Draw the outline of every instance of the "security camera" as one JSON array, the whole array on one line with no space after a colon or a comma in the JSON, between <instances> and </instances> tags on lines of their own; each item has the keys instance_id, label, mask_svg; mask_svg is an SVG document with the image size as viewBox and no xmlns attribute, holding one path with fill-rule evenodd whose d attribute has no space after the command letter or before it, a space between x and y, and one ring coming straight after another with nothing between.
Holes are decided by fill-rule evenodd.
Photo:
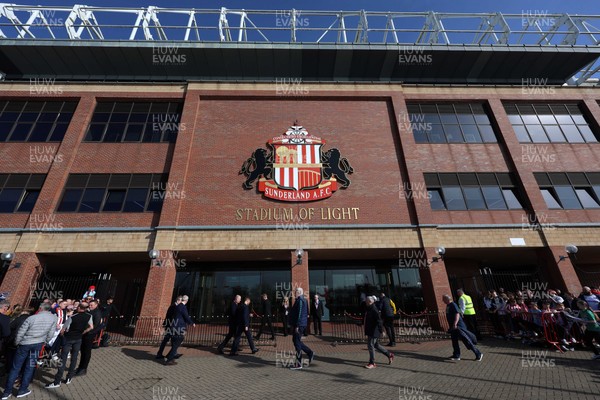
<instances>
[{"instance_id":1,"label":"security camera","mask_svg":"<svg viewBox=\"0 0 600 400\"><path fill-rule=\"evenodd\" d=\"M155 260L153 259L157 259L159 255L159 251L155 249L151 249L148 254L150 259Z\"/></svg>"},{"instance_id":2,"label":"security camera","mask_svg":"<svg viewBox=\"0 0 600 400\"><path fill-rule=\"evenodd\" d=\"M569 254L576 254L578 252L578 248L574 245L570 244L566 246L565 247L565 251Z\"/></svg>"}]
</instances>

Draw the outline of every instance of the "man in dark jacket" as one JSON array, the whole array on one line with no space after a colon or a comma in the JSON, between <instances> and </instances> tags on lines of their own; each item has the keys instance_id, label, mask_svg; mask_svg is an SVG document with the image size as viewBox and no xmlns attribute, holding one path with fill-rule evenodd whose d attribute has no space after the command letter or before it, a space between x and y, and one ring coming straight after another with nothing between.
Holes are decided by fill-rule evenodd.
<instances>
[{"instance_id":1,"label":"man in dark jacket","mask_svg":"<svg viewBox=\"0 0 600 400\"><path fill-rule=\"evenodd\" d=\"M65 383L70 384L74 374L82 341L82 337L93 329L93 317L89 314L85 312L85 308L81 303L77 309L77 313L67 319L62 329L61 333L64 338L64 344L61 353L61 361L53 382L49 383L45 387L49 389L60 387L63 374L67 364L69 353L71 353L71 360Z\"/></svg>"},{"instance_id":2,"label":"man in dark jacket","mask_svg":"<svg viewBox=\"0 0 600 400\"><path fill-rule=\"evenodd\" d=\"M381 291L379 305L379 309L381 312L381 316L383 320L383 325L385 328L386 333L389 339L387 346L394 347L396 344L395 340L394 319L394 311L390 299Z\"/></svg>"},{"instance_id":3,"label":"man in dark jacket","mask_svg":"<svg viewBox=\"0 0 600 400\"><path fill-rule=\"evenodd\" d=\"M82 302L81 304L89 306L88 311L92 318L93 325L93 329L89 331L84 335L82 336L81 351L81 359L75 375L80 376L86 375L88 366L90 362L94 339L101 329L102 315L101 311L98 307L98 301L93 300L88 303Z\"/></svg>"},{"instance_id":4,"label":"man in dark jacket","mask_svg":"<svg viewBox=\"0 0 600 400\"><path fill-rule=\"evenodd\" d=\"M275 336L274 331L272 324L272 310L271 303L266 293L263 293L262 296L262 302L261 300L262 310L261 325L256 336L257 341L259 339L265 325L267 324L271 333L271 340L275 340Z\"/></svg>"},{"instance_id":5,"label":"man in dark jacket","mask_svg":"<svg viewBox=\"0 0 600 400\"><path fill-rule=\"evenodd\" d=\"M188 325L196 326L195 325L188 313L186 305L189 299L188 295L183 295L182 300L176 307L173 317L171 347L170 351L166 357L165 365L177 365L175 358L179 357L177 350L183 341Z\"/></svg>"},{"instance_id":6,"label":"man in dark jacket","mask_svg":"<svg viewBox=\"0 0 600 400\"><path fill-rule=\"evenodd\" d=\"M394 359L394 354L390 352L381 346L378 341L382 334L383 330L383 323L380 314L375 305L376 297L374 296L370 296L366 299L365 326L365 334L368 338L369 363L364 368L371 369L376 368L374 357L374 351L375 349L385 355L388 359L390 365Z\"/></svg>"},{"instance_id":7,"label":"man in dark jacket","mask_svg":"<svg viewBox=\"0 0 600 400\"><path fill-rule=\"evenodd\" d=\"M320 300L318 294L314 294L314 300L310 306L310 315L313 320L314 330L314 334L317 335L322 336L322 320L324 313L323 304Z\"/></svg>"},{"instance_id":8,"label":"man in dark jacket","mask_svg":"<svg viewBox=\"0 0 600 400\"><path fill-rule=\"evenodd\" d=\"M460 339L467 348L469 350L473 351L476 357L476 361L481 361L484 355L479 351L475 345L476 343L476 339L475 335L468 331L467 327L462 318L459 306L453 302L451 297L448 295L443 295L443 302L447 305L446 312L446 316L448 323L452 341L453 349L453 354L449 359L455 361L460 361L460 349L458 341Z\"/></svg>"},{"instance_id":9,"label":"man in dark jacket","mask_svg":"<svg viewBox=\"0 0 600 400\"><path fill-rule=\"evenodd\" d=\"M239 305L241 301L241 295L236 295L228 310L228 326L229 330L226 336L217 349L220 354L224 354L223 350L230 340L235 337L237 329L237 325L236 321L237 315L237 310Z\"/></svg>"},{"instance_id":10,"label":"man in dark jacket","mask_svg":"<svg viewBox=\"0 0 600 400\"><path fill-rule=\"evenodd\" d=\"M164 332L164 337L159 347L159 349L155 358L160 360L164 360L164 356L163 353L165 348L168 343L172 338L172 327L174 315L177 307L181 302L184 296L177 296L175 303L170 306L167 311L165 318L163 322Z\"/></svg>"},{"instance_id":11,"label":"man in dark jacket","mask_svg":"<svg viewBox=\"0 0 600 400\"><path fill-rule=\"evenodd\" d=\"M289 369L298 370L303 368L302 361L302 352L305 352L309 358L309 365L313 361L315 354L310 348L303 343L301 339L306 329L308 322L308 303L304 297L303 288L297 288L295 292L296 296L290 315L290 323L293 333L293 341L296 352L296 364Z\"/></svg>"},{"instance_id":12,"label":"man in dark jacket","mask_svg":"<svg viewBox=\"0 0 600 400\"><path fill-rule=\"evenodd\" d=\"M255 346L250 328L250 298L246 297L243 304L242 302L237 308L236 323L237 327L235 339L232 347L230 355L233 356L237 356L238 352L239 344L242 334L245 334L253 355L260 350Z\"/></svg>"}]
</instances>

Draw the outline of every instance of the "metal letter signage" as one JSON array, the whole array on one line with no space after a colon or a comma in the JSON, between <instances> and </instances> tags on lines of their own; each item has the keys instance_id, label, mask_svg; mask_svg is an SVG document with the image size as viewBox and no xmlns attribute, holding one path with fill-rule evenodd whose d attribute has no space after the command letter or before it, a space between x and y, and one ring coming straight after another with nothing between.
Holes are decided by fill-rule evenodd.
<instances>
[{"instance_id":1,"label":"metal letter signage","mask_svg":"<svg viewBox=\"0 0 600 400\"><path fill-rule=\"evenodd\" d=\"M243 185L244 189L253 189L252 183L258 179L258 191L264 192L265 197L282 201L313 201L328 198L340 187L345 189L351 184L346 174L352 174L353 170L347 159L341 156L339 150L335 148L323 152L325 141L318 137L308 134L307 130L296 122L283 135L275 137L267 142L270 151L260 148L255 150L252 156L246 160L238 174L244 174L247 178Z\"/></svg>"}]
</instances>

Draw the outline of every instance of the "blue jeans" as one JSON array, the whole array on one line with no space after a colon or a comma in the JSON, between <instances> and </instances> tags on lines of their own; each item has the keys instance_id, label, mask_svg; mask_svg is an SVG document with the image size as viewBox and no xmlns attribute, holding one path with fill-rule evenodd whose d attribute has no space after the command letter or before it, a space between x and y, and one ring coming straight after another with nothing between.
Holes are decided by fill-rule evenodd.
<instances>
[{"instance_id":1,"label":"blue jeans","mask_svg":"<svg viewBox=\"0 0 600 400\"><path fill-rule=\"evenodd\" d=\"M310 348L303 343L301 339L304 334L306 327L292 327L293 331L293 342L296 352L296 356L298 364L302 365L302 352L304 351L309 357L312 356L313 352Z\"/></svg>"},{"instance_id":2,"label":"blue jeans","mask_svg":"<svg viewBox=\"0 0 600 400\"><path fill-rule=\"evenodd\" d=\"M5 389L3 395L7 395L12 394L14 384L24 363L25 367L20 388L19 387L18 395L25 393L29 391L28 387L33 377L35 370L36 362L43 344L44 343L36 343L38 344L24 345L19 345L16 352L10 372L8 376Z\"/></svg>"}]
</instances>

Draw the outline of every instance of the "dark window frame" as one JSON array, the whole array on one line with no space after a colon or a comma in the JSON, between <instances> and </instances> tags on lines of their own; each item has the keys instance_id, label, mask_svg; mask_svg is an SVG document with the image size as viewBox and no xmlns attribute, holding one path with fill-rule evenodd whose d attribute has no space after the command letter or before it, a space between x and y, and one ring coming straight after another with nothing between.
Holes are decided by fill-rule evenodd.
<instances>
[{"instance_id":1,"label":"dark window frame","mask_svg":"<svg viewBox=\"0 0 600 400\"><path fill-rule=\"evenodd\" d=\"M0 134L0 142L35 143L61 142L71 121L79 100L59 100L55 101L37 100L22 100L0 99ZM44 136L43 131L47 130L44 140L39 140ZM15 111L17 108L21 110Z\"/></svg>"},{"instance_id":2,"label":"dark window frame","mask_svg":"<svg viewBox=\"0 0 600 400\"><path fill-rule=\"evenodd\" d=\"M46 174L0 174L0 197L5 190L20 190L20 194L18 195L18 199L14 204L11 211L0 211L0 214L31 213L36 204L44 182L45 182ZM22 209L30 195L36 195L35 199L31 204L31 209ZM16 181L14 180L21 182L17 184L9 183Z\"/></svg>"},{"instance_id":3,"label":"dark window frame","mask_svg":"<svg viewBox=\"0 0 600 400\"><path fill-rule=\"evenodd\" d=\"M598 173L594 172L539 172L533 173L542 194L546 191L553 197L553 199L560 207L551 207L545 197L543 196L547 207L552 210L595 210L600 209L600 182ZM579 207L566 207L565 200L556 189L558 188L570 188L576 197L567 200L571 201L576 200ZM597 206L585 207L584 203L577 192L579 190L584 190L591 199L595 202Z\"/></svg>"}]
</instances>

